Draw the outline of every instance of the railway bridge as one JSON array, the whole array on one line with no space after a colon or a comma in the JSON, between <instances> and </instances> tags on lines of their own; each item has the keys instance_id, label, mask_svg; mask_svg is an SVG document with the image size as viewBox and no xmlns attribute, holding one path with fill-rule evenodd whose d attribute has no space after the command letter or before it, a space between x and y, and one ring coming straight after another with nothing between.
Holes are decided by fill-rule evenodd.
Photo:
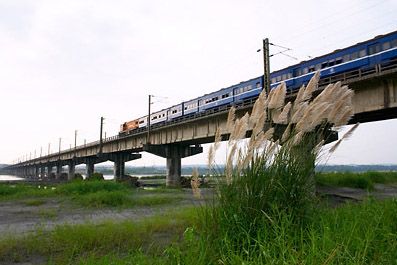
<instances>
[{"instance_id":1,"label":"railway bridge","mask_svg":"<svg viewBox=\"0 0 397 265\"><path fill-rule=\"evenodd\" d=\"M126 136L115 136L106 138L69 149L17 163L6 168L7 172L21 176L38 178L55 174L56 178L60 177L63 167L68 166L68 179L73 179L76 165L85 164L87 177L91 175L94 171L95 164L110 161L114 162L114 175L115 179L123 178L125 162L141 158L141 152L145 151L165 158L167 165L167 186L179 185L181 170L181 159L190 156L203 152L202 144L214 142L217 127L221 128L222 140L228 140L229 133L226 128L227 115L230 106L224 106L206 112L187 117L182 117L164 124L151 126L150 135L146 128L137 129L134 133ZM355 91L353 99L354 116L349 123L376 121L397 118L397 59L386 65L379 64L365 70L356 70L319 80L319 91L328 84L340 81ZM252 108L255 99L250 99L236 106L236 114L241 115ZM295 95L290 93L286 98L293 99Z\"/></svg>"}]
</instances>

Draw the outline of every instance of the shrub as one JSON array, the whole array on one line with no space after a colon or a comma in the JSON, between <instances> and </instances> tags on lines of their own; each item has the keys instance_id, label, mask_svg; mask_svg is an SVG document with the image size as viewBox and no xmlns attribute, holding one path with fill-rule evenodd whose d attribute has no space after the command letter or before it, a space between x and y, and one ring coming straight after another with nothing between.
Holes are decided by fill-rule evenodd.
<instances>
[{"instance_id":1,"label":"shrub","mask_svg":"<svg viewBox=\"0 0 397 265\"><path fill-rule=\"evenodd\" d=\"M98 172L93 173L90 177L85 178L87 179L85 180L92 181L99 181L104 180L103 174Z\"/></svg>"},{"instance_id":2,"label":"shrub","mask_svg":"<svg viewBox=\"0 0 397 265\"><path fill-rule=\"evenodd\" d=\"M88 181L81 182L83 181L76 181L78 182L73 182L67 183L58 187L57 192L61 194L68 195L81 195L103 191L108 191L106 192L115 191L126 191L127 187L122 184L111 181Z\"/></svg>"},{"instance_id":3,"label":"shrub","mask_svg":"<svg viewBox=\"0 0 397 265\"><path fill-rule=\"evenodd\" d=\"M84 180L83 175L79 173L75 173L73 181L80 181Z\"/></svg>"},{"instance_id":4,"label":"shrub","mask_svg":"<svg viewBox=\"0 0 397 265\"><path fill-rule=\"evenodd\" d=\"M92 193L88 193L81 196L75 198L79 203L85 206L90 207L101 208L99 207L109 206L113 207L120 206L127 204L130 200L125 192L117 191L97 191L99 192Z\"/></svg>"}]
</instances>

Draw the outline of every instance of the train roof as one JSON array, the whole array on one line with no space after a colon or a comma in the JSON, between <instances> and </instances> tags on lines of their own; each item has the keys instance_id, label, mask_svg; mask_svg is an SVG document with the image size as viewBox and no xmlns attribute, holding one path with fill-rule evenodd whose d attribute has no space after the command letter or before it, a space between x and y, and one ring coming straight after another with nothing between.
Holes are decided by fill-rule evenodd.
<instances>
[{"instance_id":1,"label":"train roof","mask_svg":"<svg viewBox=\"0 0 397 265\"><path fill-rule=\"evenodd\" d=\"M271 72L271 74L274 74L285 70L291 68L295 67L302 64L316 60L321 58L326 57L335 53L338 52L352 48L356 46L362 45L375 40L397 34L397 29L396 31L390 32L385 34L379 35L371 39L356 43L356 44L343 48L335 50L326 54L315 57L309 60L302 61L296 64Z\"/></svg>"}]
</instances>

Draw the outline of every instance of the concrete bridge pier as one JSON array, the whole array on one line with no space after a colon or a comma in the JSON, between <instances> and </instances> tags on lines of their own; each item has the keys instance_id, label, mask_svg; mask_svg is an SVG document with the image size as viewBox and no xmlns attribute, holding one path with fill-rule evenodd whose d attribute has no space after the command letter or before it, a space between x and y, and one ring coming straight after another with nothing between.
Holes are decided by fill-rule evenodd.
<instances>
[{"instance_id":1,"label":"concrete bridge pier","mask_svg":"<svg viewBox=\"0 0 397 265\"><path fill-rule=\"evenodd\" d=\"M51 178L52 171L53 167L52 165L48 165L47 168L47 178Z\"/></svg>"},{"instance_id":2,"label":"concrete bridge pier","mask_svg":"<svg viewBox=\"0 0 397 265\"><path fill-rule=\"evenodd\" d=\"M95 160L91 159L87 159L86 164L86 176L87 178L91 177L94 172Z\"/></svg>"},{"instance_id":3,"label":"concrete bridge pier","mask_svg":"<svg viewBox=\"0 0 397 265\"><path fill-rule=\"evenodd\" d=\"M58 181L61 177L62 169L62 164L60 163L59 162L56 166L56 178Z\"/></svg>"},{"instance_id":4,"label":"concrete bridge pier","mask_svg":"<svg viewBox=\"0 0 397 265\"><path fill-rule=\"evenodd\" d=\"M37 165L35 167L35 178L38 179L40 178L40 167L41 166Z\"/></svg>"},{"instance_id":5,"label":"concrete bridge pier","mask_svg":"<svg viewBox=\"0 0 397 265\"><path fill-rule=\"evenodd\" d=\"M126 162L134 160L141 158L141 154L121 153L114 153L116 154L112 154L109 160L113 161L114 163L114 178L117 182L117 180L121 180L125 175L125 162Z\"/></svg>"},{"instance_id":6,"label":"concrete bridge pier","mask_svg":"<svg viewBox=\"0 0 397 265\"><path fill-rule=\"evenodd\" d=\"M42 179L45 178L45 166L43 165L42 167L41 165L40 176Z\"/></svg>"},{"instance_id":7,"label":"concrete bridge pier","mask_svg":"<svg viewBox=\"0 0 397 265\"><path fill-rule=\"evenodd\" d=\"M143 150L150 153L166 158L167 162L167 167L166 186L171 187L175 187L180 186L181 168L181 159L186 157L195 155L203 152L203 148L199 145L194 146L178 144L170 144L166 145L144 145Z\"/></svg>"},{"instance_id":8,"label":"concrete bridge pier","mask_svg":"<svg viewBox=\"0 0 397 265\"><path fill-rule=\"evenodd\" d=\"M68 180L73 180L75 176L75 163L73 160L69 162L68 165Z\"/></svg>"}]
</instances>

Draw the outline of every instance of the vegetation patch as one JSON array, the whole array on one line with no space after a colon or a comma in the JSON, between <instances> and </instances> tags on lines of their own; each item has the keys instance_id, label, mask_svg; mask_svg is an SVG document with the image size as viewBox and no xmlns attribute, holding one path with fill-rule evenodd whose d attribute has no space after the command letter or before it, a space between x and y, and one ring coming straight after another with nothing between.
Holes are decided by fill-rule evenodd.
<instances>
[{"instance_id":1,"label":"vegetation patch","mask_svg":"<svg viewBox=\"0 0 397 265\"><path fill-rule=\"evenodd\" d=\"M58 186L57 191L59 194L66 195L82 195L99 192L113 192L117 191L122 192L127 192L128 188L123 184L111 181L75 181Z\"/></svg>"},{"instance_id":2,"label":"vegetation patch","mask_svg":"<svg viewBox=\"0 0 397 265\"><path fill-rule=\"evenodd\" d=\"M28 261L33 255L39 255L51 261L50 264L98 264L96 263L90 263L100 260L102 262L114 260L125 260L124 256L136 258L140 250L153 254L154 256L161 255L165 247L163 238L165 238L167 244L177 240L183 235L184 229L196 222L197 217L195 212L191 207L177 212L169 212L168 214L157 216L138 222L125 221L123 222L107 222L97 225L92 224L76 225L64 225L56 227L52 232L39 232L16 238L12 237L4 238L0 240L0 261L16 262L17 261ZM145 260L151 260L151 258L144 257ZM113 264L111 263L101 263L104 264Z\"/></svg>"},{"instance_id":3,"label":"vegetation patch","mask_svg":"<svg viewBox=\"0 0 397 265\"><path fill-rule=\"evenodd\" d=\"M27 199L29 200L25 200L24 203L25 205L30 206L38 206L42 205L46 203L46 201L42 199Z\"/></svg>"},{"instance_id":4,"label":"vegetation patch","mask_svg":"<svg viewBox=\"0 0 397 265\"><path fill-rule=\"evenodd\" d=\"M320 185L330 186L345 187L358 188L365 189L370 191L374 189L374 184L379 183L384 184L397 183L397 172L380 172L368 171L370 172L356 173L351 172L337 173L316 173L316 183Z\"/></svg>"},{"instance_id":5,"label":"vegetation patch","mask_svg":"<svg viewBox=\"0 0 397 265\"><path fill-rule=\"evenodd\" d=\"M53 193L52 187L46 187L38 185L20 184L0 184L0 200L6 200L23 198L30 197L44 197L51 196Z\"/></svg>"}]
</instances>

